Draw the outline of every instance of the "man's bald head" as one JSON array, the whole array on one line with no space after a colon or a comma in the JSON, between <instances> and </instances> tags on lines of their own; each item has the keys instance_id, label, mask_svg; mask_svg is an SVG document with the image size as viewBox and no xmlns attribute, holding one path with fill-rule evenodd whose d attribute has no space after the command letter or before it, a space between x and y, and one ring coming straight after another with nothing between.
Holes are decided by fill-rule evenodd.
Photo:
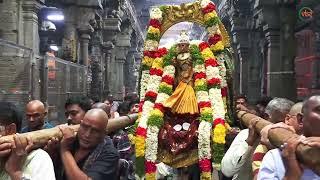
<instances>
[{"instance_id":1,"label":"man's bald head","mask_svg":"<svg viewBox=\"0 0 320 180\"><path fill-rule=\"evenodd\" d=\"M28 121L28 126L31 131L38 130L42 129L42 128L44 124L44 119L47 113L46 110L45 106L41 101L37 100L33 100L26 104L26 117Z\"/></svg>"},{"instance_id":2,"label":"man's bald head","mask_svg":"<svg viewBox=\"0 0 320 180\"><path fill-rule=\"evenodd\" d=\"M90 110L86 113L84 117L84 121L87 120L89 120L94 121L98 123L103 127L104 127L105 130L108 122L108 116L106 112L104 110L100 109L92 109Z\"/></svg>"},{"instance_id":3,"label":"man's bald head","mask_svg":"<svg viewBox=\"0 0 320 180\"><path fill-rule=\"evenodd\" d=\"M108 106L104 103L99 102L94 104L93 104L92 108L95 109L100 109L104 110L108 115L110 111L110 107Z\"/></svg>"},{"instance_id":4,"label":"man's bald head","mask_svg":"<svg viewBox=\"0 0 320 180\"><path fill-rule=\"evenodd\" d=\"M303 125L303 133L306 137L310 137L312 136L316 137L320 137L320 97L319 95L315 95L308 98L304 103L302 108L303 118L302 117Z\"/></svg>"},{"instance_id":5,"label":"man's bald head","mask_svg":"<svg viewBox=\"0 0 320 180\"><path fill-rule=\"evenodd\" d=\"M45 106L41 101L37 100L33 100L29 102L28 102L26 106L26 109L37 109L44 112L45 110Z\"/></svg>"},{"instance_id":6,"label":"man's bald head","mask_svg":"<svg viewBox=\"0 0 320 180\"><path fill-rule=\"evenodd\" d=\"M81 121L79 130L78 135L80 147L87 149L92 149L102 142L105 137L106 133L106 129L108 121L108 117L105 111L101 109L90 109L85 115L82 121Z\"/></svg>"}]
</instances>

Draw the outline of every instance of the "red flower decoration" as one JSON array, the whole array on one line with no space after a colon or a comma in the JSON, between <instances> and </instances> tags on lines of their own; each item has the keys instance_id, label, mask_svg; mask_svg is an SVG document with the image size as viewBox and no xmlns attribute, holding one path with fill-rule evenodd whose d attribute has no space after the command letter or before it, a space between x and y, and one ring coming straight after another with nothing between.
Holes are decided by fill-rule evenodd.
<instances>
[{"instance_id":1,"label":"red flower decoration","mask_svg":"<svg viewBox=\"0 0 320 180\"><path fill-rule=\"evenodd\" d=\"M218 34L214 34L214 35L210 37L208 41L210 45L214 45L218 42L222 40L222 36Z\"/></svg>"},{"instance_id":2,"label":"red flower decoration","mask_svg":"<svg viewBox=\"0 0 320 180\"><path fill-rule=\"evenodd\" d=\"M147 137L147 130L146 129L141 127L137 127L136 132L136 134L145 138Z\"/></svg>"},{"instance_id":3,"label":"red flower decoration","mask_svg":"<svg viewBox=\"0 0 320 180\"><path fill-rule=\"evenodd\" d=\"M199 162L200 170L203 172L211 172L211 161L208 159L201 159Z\"/></svg>"},{"instance_id":4,"label":"red flower decoration","mask_svg":"<svg viewBox=\"0 0 320 180\"><path fill-rule=\"evenodd\" d=\"M151 99L156 99L157 95L157 93L150 91L148 91L145 96L146 97L153 98Z\"/></svg>"},{"instance_id":5,"label":"red flower decoration","mask_svg":"<svg viewBox=\"0 0 320 180\"><path fill-rule=\"evenodd\" d=\"M174 78L169 76L170 75L164 75L166 76L162 77L162 82L165 82L170 85L173 85L174 81Z\"/></svg>"},{"instance_id":6,"label":"red flower decoration","mask_svg":"<svg viewBox=\"0 0 320 180\"><path fill-rule=\"evenodd\" d=\"M205 66L208 67L208 66L217 67L218 65L218 64L216 60L217 59L209 58L211 59L207 59L205 62Z\"/></svg>"},{"instance_id":7,"label":"red flower decoration","mask_svg":"<svg viewBox=\"0 0 320 180\"><path fill-rule=\"evenodd\" d=\"M155 55L155 51L145 51L143 52L144 56L147 56L151 58L156 58Z\"/></svg>"},{"instance_id":8,"label":"red flower decoration","mask_svg":"<svg viewBox=\"0 0 320 180\"><path fill-rule=\"evenodd\" d=\"M203 42L199 44L199 48L201 52L202 51L207 48L209 48L209 44L205 42Z\"/></svg>"},{"instance_id":9,"label":"red flower decoration","mask_svg":"<svg viewBox=\"0 0 320 180\"><path fill-rule=\"evenodd\" d=\"M144 101L140 101L139 106L139 112L142 112Z\"/></svg>"},{"instance_id":10,"label":"red flower decoration","mask_svg":"<svg viewBox=\"0 0 320 180\"><path fill-rule=\"evenodd\" d=\"M221 90L222 97L226 97L228 93L228 88L227 87L223 87Z\"/></svg>"},{"instance_id":11,"label":"red flower decoration","mask_svg":"<svg viewBox=\"0 0 320 180\"><path fill-rule=\"evenodd\" d=\"M215 10L216 10L216 7L214 3L209 3L206 7L202 9L203 13L206 14Z\"/></svg>"},{"instance_id":12,"label":"red flower decoration","mask_svg":"<svg viewBox=\"0 0 320 180\"><path fill-rule=\"evenodd\" d=\"M209 80L208 81L208 85L211 86L216 86L220 85L221 81L219 78L213 78Z\"/></svg>"},{"instance_id":13,"label":"red flower decoration","mask_svg":"<svg viewBox=\"0 0 320 180\"><path fill-rule=\"evenodd\" d=\"M154 54L154 58L159 58L163 56L159 53L159 52L155 52Z\"/></svg>"},{"instance_id":14,"label":"red flower decoration","mask_svg":"<svg viewBox=\"0 0 320 180\"><path fill-rule=\"evenodd\" d=\"M220 124L225 125L225 120L221 118L218 118L214 120L213 123L213 127L214 129L216 125Z\"/></svg>"},{"instance_id":15,"label":"red flower decoration","mask_svg":"<svg viewBox=\"0 0 320 180\"><path fill-rule=\"evenodd\" d=\"M161 69L151 68L150 71L150 75L153 75L162 76L163 72Z\"/></svg>"},{"instance_id":16,"label":"red flower decoration","mask_svg":"<svg viewBox=\"0 0 320 180\"><path fill-rule=\"evenodd\" d=\"M161 24L158 20L154 19L152 19L149 21L149 25L155 28L156 28L160 29L161 25Z\"/></svg>"},{"instance_id":17,"label":"red flower decoration","mask_svg":"<svg viewBox=\"0 0 320 180\"><path fill-rule=\"evenodd\" d=\"M156 172L156 164L152 162L148 161L145 161L145 172L149 174L152 173Z\"/></svg>"},{"instance_id":18,"label":"red flower decoration","mask_svg":"<svg viewBox=\"0 0 320 180\"><path fill-rule=\"evenodd\" d=\"M194 77L196 81L196 79L206 78L206 74L203 72L198 72L200 73L195 73Z\"/></svg>"},{"instance_id":19,"label":"red flower decoration","mask_svg":"<svg viewBox=\"0 0 320 180\"><path fill-rule=\"evenodd\" d=\"M210 102L206 102L203 101L199 102L199 104L198 104L200 108L209 107L211 107L211 103Z\"/></svg>"},{"instance_id":20,"label":"red flower decoration","mask_svg":"<svg viewBox=\"0 0 320 180\"><path fill-rule=\"evenodd\" d=\"M168 53L167 49L164 47L159 49L158 48L158 52L161 56L162 57Z\"/></svg>"},{"instance_id":21,"label":"red flower decoration","mask_svg":"<svg viewBox=\"0 0 320 180\"><path fill-rule=\"evenodd\" d=\"M155 103L154 108L157 109L158 109L162 112L164 112L164 108L163 104L159 103Z\"/></svg>"}]
</instances>

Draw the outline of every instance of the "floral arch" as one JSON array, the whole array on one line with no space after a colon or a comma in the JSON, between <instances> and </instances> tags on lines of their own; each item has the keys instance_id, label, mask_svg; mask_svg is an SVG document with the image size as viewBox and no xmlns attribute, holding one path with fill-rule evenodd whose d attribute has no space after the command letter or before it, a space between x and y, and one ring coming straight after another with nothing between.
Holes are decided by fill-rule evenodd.
<instances>
[{"instance_id":1,"label":"floral arch","mask_svg":"<svg viewBox=\"0 0 320 180\"><path fill-rule=\"evenodd\" d=\"M136 174L140 177L146 177L146 179L156 179L155 175L156 171L156 163L160 161L177 168L187 166L199 162L201 173L201 179L211 179L211 169L212 165L216 168L220 168L220 162L223 156L226 132L228 125L226 121L228 109L227 97L228 91L228 75L227 70L232 70L230 67L231 58L226 50L230 47L230 40L224 27L217 14L215 4L209 0L201 0L193 3L181 4L180 6L172 5L153 8L150 13L150 20L147 32L147 37L144 46L144 53L141 67L140 86L140 100L141 100L138 120L136 124L135 138L136 156ZM175 72L175 68L170 61L177 55L175 45L168 50L164 48L159 48L159 42L163 34L167 30L173 25L185 21L194 22L199 24L205 26L209 36L208 42L198 41L191 44L190 49L193 60L194 78L194 88L200 113L198 132L198 148L196 152L192 152L188 155L184 155L172 156L165 154L158 149L158 134L160 129L164 123L164 109L163 104L173 92L173 85Z\"/></svg>"}]
</instances>

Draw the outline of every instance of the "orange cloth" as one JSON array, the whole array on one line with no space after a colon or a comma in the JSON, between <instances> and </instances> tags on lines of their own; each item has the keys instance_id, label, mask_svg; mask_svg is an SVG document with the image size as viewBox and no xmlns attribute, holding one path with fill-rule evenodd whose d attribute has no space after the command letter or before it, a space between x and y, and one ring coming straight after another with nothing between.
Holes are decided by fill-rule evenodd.
<instances>
[{"instance_id":1,"label":"orange cloth","mask_svg":"<svg viewBox=\"0 0 320 180\"><path fill-rule=\"evenodd\" d=\"M164 103L164 107L167 107L171 109L172 113L185 114L195 114L199 113L196 96L194 90L191 85L186 84L188 83L180 82L173 93Z\"/></svg>"}]
</instances>

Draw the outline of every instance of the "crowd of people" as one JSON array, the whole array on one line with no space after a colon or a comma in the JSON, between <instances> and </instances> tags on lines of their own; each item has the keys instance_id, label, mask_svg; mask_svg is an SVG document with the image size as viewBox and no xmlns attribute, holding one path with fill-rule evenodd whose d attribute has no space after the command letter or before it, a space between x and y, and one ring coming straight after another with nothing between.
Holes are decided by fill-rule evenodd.
<instances>
[{"instance_id":1,"label":"crowd of people","mask_svg":"<svg viewBox=\"0 0 320 180\"><path fill-rule=\"evenodd\" d=\"M107 179L135 179L134 168L135 157L133 144L130 140L128 134L128 128L120 129L110 134L106 135L106 127L110 118L115 118L138 112L139 106L139 98L133 95L126 97L122 103L114 101L110 95L104 102L93 102L88 97L82 96L69 98L65 103L65 112L66 124L58 125L63 135L62 139L51 138L44 147L36 148L31 138L18 134L54 127L47 118L48 108L44 103L38 100L33 100L27 103L23 115L14 104L7 102L0 102L0 136L13 135L14 142L0 139L0 180L10 179L14 180L29 179L59 179L79 180L84 179L102 180ZM301 143L307 145L320 148L320 95L308 97L304 102L294 102L284 98L272 98L264 97L253 105L249 104L245 96L238 96L235 101L236 109L254 114L273 123L265 127L258 133L254 127L258 120L252 121L248 128L237 119L236 126L229 129L226 146L226 151L221 163L220 179L247 180L256 179L260 180L275 179L297 180L302 179L307 180L320 179L317 173L313 171L313 167L308 167L302 164L297 160L296 153L297 146ZM179 171L159 162L157 174L158 179L197 179L201 177L197 165L191 168L191 175L181 175ZM268 138L269 131L276 128L284 128L291 131L299 136L290 139L279 148L274 147ZM77 125L81 125L77 133L67 125ZM27 123L26 127L21 127L23 118L25 118Z\"/></svg>"},{"instance_id":2,"label":"crowd of people","mask_svg":"<svg viewBox=\"0 0 320 180\"><path fill-rule=\"evenodd\" d=\"M47 118L48 109L43 102L36 100L29 101L25 107L24 116L17 108L13 103L5 102L0 102L0 136L13 135L14 142L3 140L0 141L0 180L42 179L51 180L56 179L60 180L67 179L71 180L92 179L96 180L111 179L134 179L133 149L127 134L126 129L121 129L111 134L106 135L106 128L108 123L108 119L126 115L133 113L137 113L138 100L135 96L127 97L123 103L114 102L111 96L103 102L92 102L88 97L82 96L68 98L65 103L65 112L66 124L58 125L63 135L61 141L54 137L50 139L44 147L38 149L34 146L31 138L27 136L23 136L18 133L23 133L40 130L54 127ZM76 125L81 125L77 133L67 125ZM25 127L21 127L23 119L25 117L27 124Z\"/></svg>"}]
</instances>

